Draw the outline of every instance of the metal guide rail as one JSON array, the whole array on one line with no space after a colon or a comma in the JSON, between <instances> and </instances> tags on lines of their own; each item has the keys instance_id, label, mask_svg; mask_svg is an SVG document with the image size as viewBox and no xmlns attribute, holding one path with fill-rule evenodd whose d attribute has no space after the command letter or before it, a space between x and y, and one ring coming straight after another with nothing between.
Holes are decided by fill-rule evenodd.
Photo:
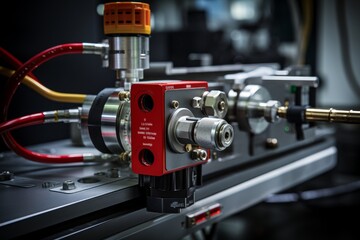
<instances>
[{"instance_id":1,"label":"metal guide rail","mask_svg":"<svg viewBox=\"0 0 360 240\"><path fill-rule=\"evenodd\" d=\"M60 166L53 166L50 170L39 164L31 164L16 169L12 183L5 181L0 182L2 200L0 206L1 217L0 230L0 235L6 238L19 237L85 237L91 239L109 237L113 235L117 238L125 238L132 237L139 239L145 236L156 236L160 233L155 229L163 228L171 225L173 230L169 236L177 238L229 216L262 200L271 194L285 189L307 180L332 168L336 162L336 149L332 138L324 138L308 146L287 152L251 167L244 167L228 173L206 178L203 185L195 194L196 204L176 215L165 215L146 211L144 198L137 184L137 176L130 174L127 168L115 169L110 166L93 165L86 168L76 166L64 168ZM5 154L2 166L12 170L21 159ZM69 180L73 181L77 188L77 192L63 190L59 191L62 184ZM66 141L47 145L60 150L75 151L66 147Z\"/></svg>"}]
</instances>

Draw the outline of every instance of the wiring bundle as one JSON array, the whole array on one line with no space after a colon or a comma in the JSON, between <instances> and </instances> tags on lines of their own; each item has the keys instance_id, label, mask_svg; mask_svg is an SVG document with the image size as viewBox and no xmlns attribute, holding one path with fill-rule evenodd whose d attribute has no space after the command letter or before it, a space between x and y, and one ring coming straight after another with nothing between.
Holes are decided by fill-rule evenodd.
<instances>
[{"instance_id":1,"label":"wiring bundle","mask_svg":"<svg viewBox=\"0 0 360 240\"><path fill-rule=\"evenodd\" d=\"M51 90L45 87L32 73L33 70L53 58L68 54L95 54L102 55L107 47L107 44L75 43L69 43L56 46L48 49L36 55L23 64L15 57L11 53L0 47L0 57L9 64L16 70L8 69L0 65L0 74L9 78L5 93L1 98L0 133L4 141L9 148L19 155L27 159L38 162L49 163L66 163L103 160L108 159L112 160L117 158L117 156L109 158L108 154L99 154L101 155L88 154L54 155L34 152L23 147L15 140L11 133L12 130L23 127L53 122L78 122L80 118L78 109L61 110L36 113L10 120L7 120L7 117L10 103L19 85L23 83L30 88L46 98L54 101L70 103L83 103L86 97L84 94L64 93Z\"/></svg>"}]
</instances>

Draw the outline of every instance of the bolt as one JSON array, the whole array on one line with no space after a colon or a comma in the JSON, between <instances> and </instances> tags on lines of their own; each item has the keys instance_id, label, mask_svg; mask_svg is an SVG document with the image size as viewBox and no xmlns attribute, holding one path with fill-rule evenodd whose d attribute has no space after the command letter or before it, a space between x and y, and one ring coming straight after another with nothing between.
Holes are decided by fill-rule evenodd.
<instances>
[{"instance_id":1,"label":"bolt","mask_svg":"<svg viewBox=\"0 0 360 240\"><path fill-rule=\"evenodd\" d=\"M0 173L0 181L7 181L13 179L13 175L14 177L13 173L12 173L9 171L4 171Z\"/></svg>"},{"instance_id":2,"label":"bolt","mask_svg":"<svg viewBox=\"0 0 360 240\"><path fill-rule=\"evenodd\" d=\"M176 100L174 100L171 102L171 106L174 110L175 109L179 108L179 102Z\"/></svg>"},{"instance_id":3,"label":"bolt","mask_svg":"<svg viewBox=\"0 0 360 240\"><path fill-rule=\"evenodd\" d=\"M218 105L218 109L221 111L225 110L226 106L226 105L225 101L220 101Z\"/></svg>"},{"instance_id":4,"label":"bolt","mask_svg":"<svg viewBox=\"0 0 360 240\"><path fill-rule=\"evenodd\" d=\"M194 97L192 100L192 107L195 108L202 108L203 103L203 99L200 97Z\"/></svg>"},{"instance_id":5,"label":"bolt","mask_svg":"<svg viewBox=\"0 0 360 240\"><path fill-rule=\"evenodd\" d=\"M120 176L120 170L117 168L112 168L107 171L107 176L111 178L119 178Z\"/></svg>"},{"instance_id":6,"label":"bolt","mask_svg":"<svg viewBox=\"0 0 360 240\"><path fill-rule=\"evenodd\" d=\"M213 151L212 154L212 158L213 160L217 160L218 159L218 155L216 151Z\"/></svg>"},{"instance_id":7,"label":"bolt","mask_svg":"<svg viewBox=\"0 0 360 240\"><path fill-rule=\"evenodd\" d=\"M76 183L71 180L65 180L63 183L62 191L63 190L72 190L76 188L75 184Z\"/></svg>"},{"instance_id":8,"label":"bolt","mask_svg":"<svg viewBox=\"0 0 360 240\"><path fill-rule=\"evenodd\" d=\"M202 107L202 108L204 112L207 116L212 116L221 118L225 117L226 114L228 109L226 96L224 92L216 90L213 90L209 92L204 92L202 96L204 99L204 103Z\"/></svg>"},{"instance_id":9,"label":"bolt","mask_svg":"<svg viewBox=\"0 0 360 240\"><path fill-rule=\"evenodd\" d=\"M194 160L198 160L203 161L207 160L207 152L205 150L201 149L194 149L191 153L191 158Z\"/></svg>"},{"instance_id":10,"label":"bolt","mask_svg":"<svg viewBox=\"0 0 360 240\"><path fill-rule=\"evenodd\" d=\"M121 152L119 158L120 156L120 161L128 163L131 161L131 152L129 151L124 151L126 152Z\"/></svg>"},{"instance_id":11,"label":"bolt","mask_svg":"<svg viewBox=\"0 0 360 240\"><path fill-rule=\"evenodd\" d=\"M192 148L192 145L190 144L186 144L185 147L185 151L187 152L191 152Z\"/></svg>"},{"instance_id":12,"label":"bolt","mask_svg":"<svg viewBox=\"0 0 360 240\"><path fill-rule=\"evenodd\" d=\"M119 156L119 160L118 162L121 168L122 167L128 167L130 165L131 159L131 151L124 151L126 152L121 152Z\"/></svg>"},{"instance_id":13,"label":"bolt","mask_svg":"<svg viewBox=\"0 0 360 240\"><path fill-rule=\"evenodd\" d=\"M119 100L122 101L129 100L130 96L130 92L126 91L122 91L118 93Z\"/></svg>"},{"instance_id":14,"label":"bolt","mask_svg":"<svg viewBox=\"0 0 360 240\"><path fill-rule=\"evenodd\" d=\"M275 138L267 138L266 141L266 148L270 149L274 149L278 147L278 140Z\"/></svg>"}]
</instances>

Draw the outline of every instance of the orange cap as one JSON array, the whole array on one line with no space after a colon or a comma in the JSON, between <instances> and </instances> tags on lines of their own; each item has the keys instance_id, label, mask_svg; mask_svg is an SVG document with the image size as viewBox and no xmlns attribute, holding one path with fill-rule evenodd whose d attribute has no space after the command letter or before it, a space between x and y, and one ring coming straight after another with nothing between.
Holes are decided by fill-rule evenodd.
<instances>
[{"instance_id":1,"label":"orange cap","mask_svg":"<svg viewBox=\"0 0 360 240\"><path fill-rule=\"evenodd\" d=\"M151 31L150 20L150 11L149 4L137 2L115 2L111 3L106 3L104 9L104 34L143 34L150 35Z\"/></svg>"}]
</instances>

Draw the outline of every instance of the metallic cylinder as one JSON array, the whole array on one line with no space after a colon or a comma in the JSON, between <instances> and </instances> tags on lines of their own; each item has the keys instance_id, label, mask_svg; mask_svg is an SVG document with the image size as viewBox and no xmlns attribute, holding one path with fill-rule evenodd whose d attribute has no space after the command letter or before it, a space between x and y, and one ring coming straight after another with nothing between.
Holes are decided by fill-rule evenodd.
<instances>
[{"instance_id":1,"label":"metallic cylinder","mask_svg":"<svg viewBox=\"0 0 360 240\"><path fill-rule=\"evenodd\" d=\"M109 60L110 68L115 70L138 69L145 69L149 68L149 37L143 36L116 36L109 38Z\"/></svg>"},{"instance_id":2,"label":"metallic cylinder","mask_svg":"<svg viewBox=\"0 0 360 240\"><path fill-rule=\"evenodd\" d=\"M93 145L89 135L88 126L88 117L89 111L94 100L96 96L94 95L87 95L80 109L79 108L80 114L80 123L72 123L71 126L71 137L72 143L76 145L81 146L93 147Z\"/></svg>"},{"instance_id":3,"label":"metallic cylinder","mask_svg":"<svg viewBox=\"0 0 360 240\"><path fill-rule=\"evenodd\" d=\"M185 108L179 108L174 111L169 120L168 125L168 129L167 133L168 139L168 143L171 149L176 152L181 153L186 151L185 145L191 143L189 144L193 144L192 131L188 128L190 119L194 119L190 121L193 123L197 120L195 119L193 114L189 109Z\"/></svg>"},{"instance_id":4,"label":"metallic cylinder","mask_svg":"<svg viewBox=\"0 0 360 240\"><path fill-rule=\"evenodd\" d=\"M83 105L81 129L85 132L82 136L90 139L93 145L100 151L106 153L119 154L125 151L131 151L130 111L130 102L127 100L120 101L118 93L124 90L120 88L117 89L111 88L109 89L105 89L98 94L93 100Z\"/></svg>"},{"instance_id":5,"label":"metallic cylinder","mask_svg":"<svg viewBox=\"0 0 360 240\"><path fill-rule=\"evenodd\" d=\"M200 146L204 148L219 150L223 150L227 147L232 143L234 134L232 126L222 119L212 118L203 118L198 120L194 128L193 133L193 137L195 142Z\"/></svg>"},{"instance_id":6,"label":"metallic cylinder","mask_svg":"<svg viewBox=\"0 0 360 240\"><path fill-rule=\"evenodd\" d=\"M237 99L239 94L238 92L231 89L228 93L227 100L228 98L228 111L226 117L226 119L230 122L235 122L237 121L236 116L236 109Z\"/></svg>"},{"instance_id":7,"label":"metallic cylinder","mask_svg":"<svg viewBox=\"0 0 360 240\"><path fill-rule=\"evenodd\" d=\"M118 137L120 141L123 150L127 152L131 152L131 124L130 105L130 101L123 101L119 112L119 116L117 121L118 131Z\"/></svg>"},{"instance_id":8,"label":"metallic cylinder","mask_svg":"<svg viewBox=\"0 0 360 240\"><path fill-rule=\"evenodd\" d=\"M108 149L113 153L119 153L125 151L131 151L131 146L130 142L131 136L130 123L130 101L119 101L119 95L120 89L116 89L109 97L104 105L103 110L101 117L101 131L104 142Z\"/></svg>"},{"instance_id":9,"label":"metallic cylinder","mask_svg":"<svg viewBox=\"0 0 360 240\"><path fill-rule=\"evenodd\" d=\"M186 144L190 143L191 144L195 144L195 142L193 138L193 131L196 121L197 120L193 118L189 118L189 116L185 116L183 117L182 117L178 120L175 131L175 135L177 138L179 142Z\"/></svg>"},{"instance_id":10,"label":"metallic cylinder","mask_svg":"<svg viewBox=\"0 0 360 240\"><path fill-rule=\"evenodd\" d=\"M269 92L263 87L259 85L247 85L239 94L236 105L236 118L239 125L240 130L251 132L254 134L259 134L265 131L269 124L269 122L265 119L264 115L265 103L271 99Z\"/></svg>"},{"instance_id":11,"label":"metallic cylinder","mask_svg":"<svg viewBox=\"0 0 360 240\"><path fill-rule=\"evenodd\" d=\"M110 95L105 104L103 108L103 111L101 115L101 131L104 142L108 149L113 153L120 153L122 150L117 137L117 120L120 107L121 103L118 96L119 90L117 89Z\"/></svg>"},{"instance_id":12,"label":"metallic cylinder","mask_svg":"<svg viewBox=\"0 0 360 240\"><path fill-rule=\"evenodd\" d=\"M195 118L192 113L192 112L185 108L179 108L174 112L170 118L168 126L168 138L170 147L177 152L186 152L186 144L194 144L203 148L219 150L223 150L229 146L233 142L234 134L233 127L224 120L223 119L206 117L202 118Z\"/></svg>"},{"instance_id":13,"label":"metallic cylinder","mask_svg":"<svg viewBox=\"0 0 360 240\"><path fill-rule=\"evenodd\" d=\"M109 68L116 70L119 75L117 77L125 80L124 86L125 90L129 90L131 83L136 82L143 78L143 70L149 68L149 37L145 36L117 36L109 38Z\"/></svg>"},{"instance_id":14,"label":"metallic cylinder","mask_svg":"<svg viewBox=\"0 0 360 240\"><path fill-rule=\"evenodd\" d=\"M44 116L44 121L45 123L54 122L76 123L78 123L80 122L80 108L76 109L69 109L63 110L49 111L43 112Z\"/></svg>"},{"instance_id":15,"label":"metallic cylinder","mask_svg":"<svg viewBox=\"0 0 360 240\"><path fill-rule=\"evenodd\" d=\"M277 115L281 118L286 118L287 112L287 107L283 106L279 106L281 107L278 107L277 111Z\"/></svg>"},{"instance_id":16,"label":"metallic cylinder","mask_svg":"<svg viewBox=\"0 0 360 240\"><path fill-rule=\"evenodd\" d=\"M321 109L307 108L305 111L305 119L308 121L323 121L328 122L349 123L360 123L360 111L348 110L338 110L330 108L331 109Z\"/></svg>"}]
</instances>

